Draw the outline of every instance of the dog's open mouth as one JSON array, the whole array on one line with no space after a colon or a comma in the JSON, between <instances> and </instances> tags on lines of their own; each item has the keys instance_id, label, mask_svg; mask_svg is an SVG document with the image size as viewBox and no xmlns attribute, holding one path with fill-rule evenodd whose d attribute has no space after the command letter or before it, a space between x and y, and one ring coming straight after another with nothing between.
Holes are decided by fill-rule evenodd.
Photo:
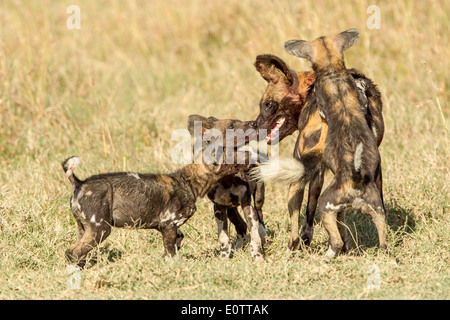
<instances>
[{"instance_id":1,"label":"dog's open mouth","mask_svg":"<svg viewBox=\"0 0 450 320\"><path fill-rule=\"evenodd\" d=\"M270 142L277 137L278 137L280 128L282 127L286 119L282 116L283 117L278 118L275 125L270 131L266 137L265 140L266 143Z\"/></svg>"}]
</instances>

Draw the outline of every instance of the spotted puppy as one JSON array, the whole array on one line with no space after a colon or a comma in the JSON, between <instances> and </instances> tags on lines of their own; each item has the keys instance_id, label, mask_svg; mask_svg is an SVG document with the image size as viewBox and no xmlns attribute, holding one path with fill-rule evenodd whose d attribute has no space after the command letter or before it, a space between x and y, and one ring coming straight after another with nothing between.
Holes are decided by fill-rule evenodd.
<instances>
[{"instance_id":1,"label":"spotted puppy","mask_svg":"<svg viewBox=\"0 0 450 320\"><path fill-rule=\"evenodd\" d=\"M364 213L371 217L377 229L380 248L386 248L386 218L381 195L376 182L381 170L381 158L378 150L376 137L367 122L367 101L358 88L355 80L345 66L343 52L354 44L360 38L357 29L350 29L332 37L320 37L310 42L302 40L292 40L285 43L285 47L288 52L311 62L316 78L314 85L318 111L328 126L328 133L324 145L323 157L325 164L334 174L333 180L319 198L318 206L324 226L330 237L329 248L325 256L332 259L344 246L342 235L345 229L344 220L344 210L349 207L359 209Z\"/></svg>"},{"instance_id":2,"label":"spotted puppy","mask_svg":"<svg viewBox=\"0 0 450 320\"><path fill-rule=\"evenodd\" d=\"M220 257L229 259L232 248L228 231L228 218L234 226L236 230L237 236L235 247L237 249L243 246L243 239L248 228L251 239L250 245L252 257L256 260L263 260L263 254L262 243L266 235L265 225L264 227L262 208L264 201L264 182L259 182L249 181L245 170L240 170L236 173L223 177L212 190L208 192L208 198L214 203L214 213L218 228L218 235L220 246ZM197 115L190 115L188 122L188 129L193 136L204 137L205 132L195 132L194 122L198 122L202 123L201 130L213 129L226 130L231 134L241 131L241 136L245 141L236 141L241 144L256 136L255 121L225 120L219 120L214 117L205 117ZM237 209L240 205L245 215L245 222L241 217ZM252 196L254 201L254 206L252 206Z\"/></svg>"},{"instance_id":3,"label":"spotted puppy","mask_svg":"<svg viewBox=\"0 0 450 320\"><path fill-rule=\"evenodd\" d=\"M65 252L68 261L83 267L87 253L109 236L112 226L120 228L127 227L142 229L156 229L162 233L165 255L175 256L183 243L184 236L179 229L196 211L196 201L204 196L213 189L222 178L233 174L240 170L248 167L248 158L240 165L237 160L227 161L206 162L201 159L170 174L147 174L126 172L110 173L95 175L81 181L73 172L80 163L79 157L71 157L63 162L62 166L67 177L74 188L70 201L70 205L78 227L78 241ZM221 130L222 121L218 119L217 126L221 133L225 135L225 129ZM227 153L227 146L223 146L223 158ZM229 148L235 149L239 146L235 145Z\"/></svg>"}]
</instances>

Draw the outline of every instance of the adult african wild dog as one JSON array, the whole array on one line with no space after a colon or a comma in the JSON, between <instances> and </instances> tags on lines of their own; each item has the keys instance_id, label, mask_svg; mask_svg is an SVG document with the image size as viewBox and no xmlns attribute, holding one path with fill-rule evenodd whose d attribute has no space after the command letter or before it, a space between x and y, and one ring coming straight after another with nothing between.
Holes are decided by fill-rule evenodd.
<instances>
[{"instance_id":1,"label":"adult african wild dog","mask_svg":"<svg viewBox=\"0 0 450 320\"><path fill-rule=\"evenodd\" d=\"M381 195L376 182L380 178L381 166L381 159L378 149L376 139L367 122L367 100L357 87L357 83L345 66L343 52L354 44L360 38L357 29L351 29L338 34L334 37L321 37L309 42L302 40L292 40L285 43L286 50L291 54L311 61L316 77L314 85L318 110L321 116L326 122L328 126L328 133L324 143L323 159L325 164L333 173L334 177L331 183L319 198L318 205L324 226L330 237L328 250L325 256L332 259L345 246L342 238L345 228L343 221L345 208L352 207L361 211L371 217L377 229L380 248L386 248L386 218Z\"/></svg>"},{"instance_id":2,"label":"adult african wild dog","mask_svg":"<svg viewBox=\"0 0 450 320\"><path fill-rule=\"evenodd\" d=\"M291 163L285 169L284 175L279 174L282 168L270 177L263 177L267 180L292 183L289 194L289 202L288 206L291 219L291 234L288 246L293 250L299 248L302 243L309 245L313 236L313 222L319 196L322 190L326 166L323 160L323 152L328 130L328 126L326 122L319 114L316 102L316 94L314 88L315 72L295 72L280 58L273 55L266 54L257 56L255 64L256 69L268 83L267 87L260 101L260 112L256 120L258 128L270 130L265 140L270 144L273 137L278 136L278 142L299 129L299 134L295 146L293 154L298 163ZM358 88L367 100L366 120L379 146L383 138L384 130L381 96L373 82L357 69L349 69L350 74L356 81ZM305 217L299 239L299 216L305 187L309 182L309 189ZM381 170L380 170L377 182L381 193Z\"/></svg>"},{"instance_id":3,"label":"adult african wild dog","mask_svg":"<svg viewBox=\"0 0 450 320\"><path fill-rule=\"evenodd\" d=\"M266 234L263 218L262 208L264 201L264 182L249 181L246 172L248 169L238 171L234 174L228 175L219 180L216 186L209 191L207 195L214 205L214 213L218 228L218 236L221 247L219 255L223 258L229 258L231 253L231 245L227 223L229 219L236 229L237 237L235 248L242 248L247 226L251 237L250 245L253 257L257 260L263 260L262 242ZM248 142L253 137L257 135L254 129L256 125L254 121L226 120L219 120L214 117L205 117L197 115L190 115L188 121L188 129L192 136L199 136L203 142L204 131L209 129L230 130L229 133L236 132L236 144L240 145L244 142ZM195 132L195 122L202 122L201 132ZM238 205L242 208L246 222L242 219L237 209ZM253 196L254 206L252 206L252 198ZM239 137L239 130L241 134Z\"/></svg>"},{"instance_id":4,"label":"adult african wild dog","mask_svg":"<svg viewBox=\"0 0 450 320\"><path fill-rule=\"evenodd\" d=\"M237 160L238 152L234 152L234 161L223 161L227 154L227 146L223 144L223 150L222 161L207 162L202 159L184 167L173 173L167 174L146 174L126 172L110 173L95 175L83 180L76 177L74 171L80 162L79 158L75 157L68 158L62 164L65 173L74 188L70 203L72 211L78 226L78 241L66 251L66 257L72 263L83 265L87 253L107 238L111 231L111 227L126 227L146 229L156 229L162 233L165 255L175 256L183 243L184 236L179 229L196 211L196 201L212 190L222 178L248 167L248 154L246 154L244 163L240 164ZM226 134L225 129L222 125L225 121L227 125L234 122L227 120L217 120L217 127L222 134ZM233 145L228 148L237 149L238 145ZM209 145L208 141L205 146Z\"/></svg>"}]
</instances>

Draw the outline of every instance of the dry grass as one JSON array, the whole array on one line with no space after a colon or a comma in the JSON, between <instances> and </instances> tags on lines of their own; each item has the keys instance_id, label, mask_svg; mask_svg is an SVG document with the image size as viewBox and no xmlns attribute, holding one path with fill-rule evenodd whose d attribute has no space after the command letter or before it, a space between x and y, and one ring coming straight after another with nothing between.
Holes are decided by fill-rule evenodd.
<instances>
[{"instance_id":1,"label":"dry grass","mask_svg":"<svg viewBox=\"0 0 450 320\"><path fill-rule=\"evenodd\" d=\"M449 299L449 225L450 154L448 90L449 77L448 1L381 1L381 30L369 30L366 26L368 1L357 1L340 5L332 1L174 1L81 1L81 30L67 30L66 1L18 1L2 1L0 8L0 298L126 299L133 298L162 299L327 299ZM177 167L168 160L176 142L170 140L172 130L185 127L187 116L192 113L254 120L265 83L252 66L257 53L277 54L298 70L310 70L309 64L284 53L283 41L294 38L310 39L325 34L333 34L351 27L360 29L361 39L346 55L347 65L361 69L378 84L383 96L386 133L381 148L385 182L385 196L388 212L390 253L382 253L376 247L376 233L368 218L349 213L348 225L355 241L355 250L327 264L322 261L327 239L321 224L317 223L314 241L310 249L292 253L286 251L289 228L286 203L287 189L281 185L268 185L264 210L271 241L266 247L267 263L257 264L251 261L249 250L237 252L231 261L223 262L217 255L218 245L211 204L205 200L199 203L197 213L183 228L188 240L179 258L171 262L163 260L160 234L155 231L114 230L106 243L93 253L90 267L82 272L81 290L68 290L64 250L76 239L76 228L68 206L71 189L61 172L60 163L67 156L78 154L85 160L78 172L81 178L97 172L125 170L168 172ZM380 290L369 290L366 285L369 265L377 265L381 273ZM290 137L281 143L281 153L289 157L296 137Z\"/></svg>"}]
</instances>

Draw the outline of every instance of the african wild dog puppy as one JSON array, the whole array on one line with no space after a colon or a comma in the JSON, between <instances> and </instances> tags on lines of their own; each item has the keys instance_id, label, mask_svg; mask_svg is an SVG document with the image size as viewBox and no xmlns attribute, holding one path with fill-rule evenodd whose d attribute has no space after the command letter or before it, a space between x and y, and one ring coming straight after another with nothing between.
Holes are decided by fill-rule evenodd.
<instances>
[{"instance_id":1,"label":"african wild dog puppy","mask_svg":"<svg viewBox=\"0 0 450 320\"><path fill-rule=\"evenodd\" d=\"M231 253L231 245L227 227L228 218L235 227L237 234L237 238L235 248L237 249L243 246L243 239L248 228L251 238L251 247L252 257L256 260L263 260L262 242L266 234L263 219L262 208L264 201L264 182L259 182L249 181L244 169L234 174L226 176L219 180L216 186L209 191L207 195L214 205L214 213L218 228L218 236L221 247L219 255L223 258L229 258ZM192 136L196 136L194 124L196 120L203 124L202 130L213 129L226 130L231 134L241 129L246 143L256 135L255 126L255 121L225 120L221 121L214 117L210 117L206 118L198 115L190 115L188 122L188 129ZM246 222L242 218L237 210L239 205L243 210ZM198 132L201 138L205 132ZM254 201L254 208L252 205L252 196ZM243 144L238 139L237 144Z\"/></svg>"},{"instance_id":2,"label":"african wild dog puppy","mask_svg":"<svg viewBox=\"0 0 450 320\"><path fill-rule=\"evenodd\" d=\"M327 136L328 126L325 120L319 115L314 87L315 72L295 72L279 57L267 54L257 56L255 64L256 69L268 83L267 87L260 102L260 112L256 120L258 129L270 130L266 138L267 143L271 143L274 137L278 137L278 142L299 129L299 134L295 146L293 156L302 166L296 164L286 167L287 171L282 177L278 174L272 177L272 181L287 182L292 184L289 190L289 201L288 206L291 219L291 235L288 246L291 250L298 249L302 244L309 245L313 236L313 223L318 199L322 189L326 167L323 161L324 142ZM355 80L359 90L367 98L366 115L367 123L379 145L383 139L384 127L381 96L374 83L358 70L354 69L349 69L350 74ZM306 211L299 239L299 223L300 211L305 187L309 182L309 187ZM376 182L381 194L382 188L381 169ZM305 172L298 181L297 173ZM346 233L344 232L344 247L346 247ZM268 181L268 177L263 177Z\"/></svg>"},{"instance_id":3,"label":"african wild dog puppy","mask_svg":"<svg viewBox=\"0 0 450 320\"><path fill-rule=\"evenodd\" d=\"M68 158L62 164L65 173L74 188L70 203L72 211L78 225L78 241L66 251L66 256L69 261L82 266L88 252L107 238L111 231L111 227L127 227L145 229L156 229L162 233L165 255L175 256L183 243L184 236L179 229L196 211L196 201L204 196L213 189L222 178L248 167L248 154L245 154L245 160L243 164L239 164L237 160L237 151L234 161L227 161L206 162L201 159L170 174L147 174L128 172L108 173L91 176L85 180L81 180L75 176L74 171L80 162L79 158L75 157ZM225 134L225 130L220 126L225 121L228 125L234 121L218 120L216 128L220 128L220 133ZM223 146L223 158L226 154L227 146ZM234 144L233 149L239 147Z\"/></svg>"},{"instance_id":4,"label":"african wild dog puppy","mask_svg":"<svg viewBox=\"0 0 450 320\"><path fill-rule=\"evenodd\" d=\"M248 227L252 240L251 244L252 256L258 260L262 260L263 254L262 249L262 245L267 234L263 220L262 208L264 201L264 183L250 180L247 175L246 170L242 170L235 174L221 179L216 187L208 193L208 198L214 203L214 213L218 227L218 234L221 247L221 257L225 258L229 258L231 253L231 245L228 233L227 217L236 228L237 236L235 245L235 249L242 248L247 225L238 212L237 207L240 206L248 223ZM257 221L251 210L256 210ZM252 207L252 198L254 204Z\"/></svg>"},{"instance_id":5,"label":"african wild dog puppy","mask_svg":"<svg viewBox=\"0 0 450 320\"><path fill-rule=\"evenodd\" d=\"M314 85L317 105L319 113L328 126L328 132L324 144L323 158L326 166L333 172L334 177L331 183L319 198L318 205L324 226L330 237L329 248L325 256L332 259L345 246L341 235L345 228L344 221L344 210L349 207L360 209L374 221L378 234L380 248L386 248L386 218L381 195L376 182L381 170L381 159L377 145L377 140L367 122L367 100L358 88L355 80L345 66L343 52L354 44L360 38L357 29L350 29L339 34L334 37L321 37L309 42L301 40L292 40L285 43L285 48L289 53L310 60L316 76Z\"/></svg>"}]
</instances>

